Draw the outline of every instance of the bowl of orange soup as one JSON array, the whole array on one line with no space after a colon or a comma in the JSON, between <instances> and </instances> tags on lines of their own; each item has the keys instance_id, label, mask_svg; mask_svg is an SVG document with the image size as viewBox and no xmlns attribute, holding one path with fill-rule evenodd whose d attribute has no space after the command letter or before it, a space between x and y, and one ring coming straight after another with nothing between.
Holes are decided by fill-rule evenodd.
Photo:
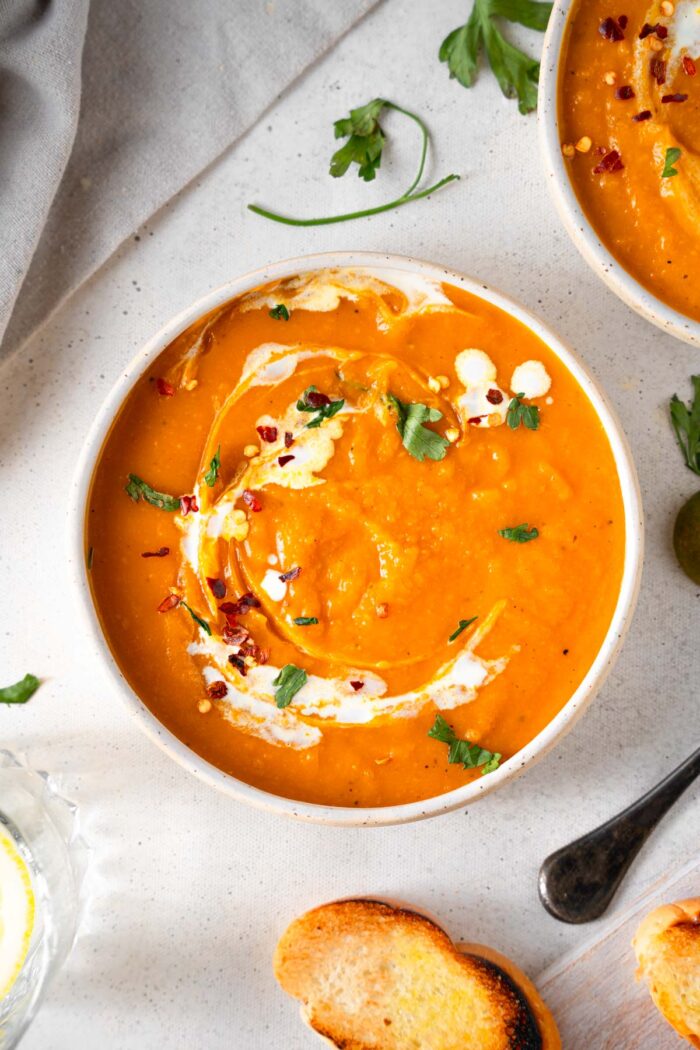
<instances>
[{"instance_id":1,"label":"bowl of orange soup","mask_svg":"<svg viewBox=\"0 0 700 1050\"><path fill-rule=\"evenodd\" d=\"M308 819L347 824L388 824L446 811L480 797L542 756L583 711L611 665L632 610L641 562L640 504L634 470L619 424L580 360L525 309L471 279L422 262L370 253L341 253L282 262L231 282L193 305L152 338L120 378L96 420L77 473L75 492L75 561L82 606L133 715L150 736L187 769L239 799Z\"/></svg>"},{"instance_id":2,"label":"bowl of orange soup","mask_svg":"<svg viewBox=\"0 0 700 1050\"><path fill-rule=\"evenodd\" d=\"M540 136L550 188L569 234L590 265L625 302L669 333L694 344L700 344L700 7L696 0L631 0L612 9L606 0L556 0L544 45L539 105Z\"/></svg>"}]
</instances>

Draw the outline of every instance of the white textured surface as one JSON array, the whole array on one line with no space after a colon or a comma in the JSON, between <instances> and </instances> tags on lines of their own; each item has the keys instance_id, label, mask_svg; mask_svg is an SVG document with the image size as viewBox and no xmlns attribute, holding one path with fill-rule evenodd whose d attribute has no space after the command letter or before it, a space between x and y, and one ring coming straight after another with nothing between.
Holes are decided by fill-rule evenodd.
<instances>
[{"instance_id":1,"label":"white textured surface","mask_svg":"<svg viewBox=\"0 0 700 1050\"><path fill-rule=\"evenodd\" d=\"M697 744L700 595L676 568L669 545L674 508L694 491L694 477L683 467L663 412L671 392L688 393L688 375L698 369L698 351L661 334L618 302L586 268L553 214L538 163L535 118L522 119L486 73L469 93L450 81L434 57L441 38L463 18L464 4L453 0L434 5L388 0L292 91L244 141L141 231L1 373L0 465L3 497L0 513L0 668L3 682L33 671L49 680L25 708L0 710L0 740L56 774L81 805L87 837L94 846L95 894L81 940L23 1045L23 1050L72 1050L76 1045L111 1050L256 1050L313 1048L316 1040L299 1025L296 1008L274 984L269 962L277 937L294 914L322 900L349 894L392 895L432 910L458 939L484 941L513 955L533 976L591 933L550 920L537 902L536 871L547 852L607 817L659 778ZM647 563L637 615L619 662L596 703L563 743L533 771L463 813L395 829L349 830L301 825L246 809L198 784L137 733L91 649L75 631L65 567L65 493L79 447L97 407L124 363L161 323L214 284L272 259L331 248L368 248L421 256L482 277L535 309L585 357L616 405L633 446L645 499L648 533ZM249 200L314 213L379 200L413 171L413 155L399 146L374 185L325 175L334 119L377 93L418 110L429 120L437 146L433 175L459 170L464 179L432 200L349 225L298 231L268 224L243 210ZM700 829L697 789L689 792L648 844L622 891L618 906L693 853ZM393 143L400 124L393 116L385 122Z\"/></svg>"}]
</instances>

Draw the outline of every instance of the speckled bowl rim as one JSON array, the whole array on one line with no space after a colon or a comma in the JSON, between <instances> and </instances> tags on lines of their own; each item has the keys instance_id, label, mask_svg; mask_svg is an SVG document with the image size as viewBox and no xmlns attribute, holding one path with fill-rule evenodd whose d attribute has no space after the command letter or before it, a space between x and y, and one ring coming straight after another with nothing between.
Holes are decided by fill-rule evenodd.
<instances>
[{"instance_id":1,"label":"speckled bowl rim","mask_svg":"<svg viewBox=\"0 0 700 1050\"><path fill-rule=\"evenodd\" d=\"M555 0L544 41L538 95L538 122L540 147L549 189L564 226L580 253L592 269L619 298L638 313L666 332L694 345L700 345L700 323L669 306L650 292L629 273L600 240L578 201L561 148L561 138L558 125L558 93L559 69L568 18L574 0Z\"/></svg>"},{"instance_id":2,"label":"speckled bowl rim","mask_svg":"<svg viewBox=\"0 0 700 1050\"><path fill-rule=\"evenodd\" d=\"M69 560L80 615L86 630L95 642L128 710L140 728L171 757L201 780L237 799L269 811L320 823L348 826L387 826L416 820L458 809L492 792L543 757L580 717L603 682L619 650L630 621L639 588L642 561L643 529L640 492L631 454L621 426L607 400L579 358L535 316L514 301L478 281L437 265L400 256L368 252L333 252L301 257L274 263L237 278L204 295L169 321L147 342L119 377L95 418L80 455L70 491ZM447 793L421 801L391 806L364 808L319 805L285 798L252 786L224 772L197 755L162 724L126 682L105 639L92 598L84 552L84 535L87 505L93 473L102 447L121 405L137 381L166 346L200 316L263 283L311 271L337 267L366 267L381 276L383 271L403 271L454 284L509 313L541 338L568 368L588 395L610 441L621 483L626 519L626 551L621 588L611 623L599 653L581 684L556 717L525 747L493 773Z\"/></svg>"}]
</instances>

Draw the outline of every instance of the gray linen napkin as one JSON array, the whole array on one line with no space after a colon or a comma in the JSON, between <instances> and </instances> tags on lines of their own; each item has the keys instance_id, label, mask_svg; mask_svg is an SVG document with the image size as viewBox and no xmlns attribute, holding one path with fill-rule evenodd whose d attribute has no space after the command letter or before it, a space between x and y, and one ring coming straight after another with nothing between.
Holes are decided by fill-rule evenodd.
<instances>
[{"instance_id":1,"label":"gray linen napkin","mask_svg":"<svg viewBox=\"0 0 700 1050\"><path fill-rule=\"evenodd\" d=\"M0 258L0 335L4 354L17 346L138 227L248 129L285 88L379 0L91 0L0 0L0 225L4 242Z\"/></svg>"}]
</instances>

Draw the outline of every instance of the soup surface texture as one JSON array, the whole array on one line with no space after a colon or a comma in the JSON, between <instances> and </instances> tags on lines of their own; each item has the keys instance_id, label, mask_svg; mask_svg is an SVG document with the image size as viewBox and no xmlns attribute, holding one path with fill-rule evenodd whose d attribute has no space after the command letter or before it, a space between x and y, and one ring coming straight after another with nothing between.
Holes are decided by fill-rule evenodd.
<instances>
[{"instance_id":1,"label":"soup surface texture","mask_svg":"<svg viewBox=\"0 0 700 1050\"><path fill-rule=\"evenodd\" d=\"M606 435L585 393L554 353L523 325L493 305L449 285L399 271L323 270L258 288L201 318L160 354L133 387L111 429L96 466L87 513L87 547L94 598L106 636L124 676L158 719L200 756L252 785L298 800L349 806L389 805L432 797L489 772L543 729L580 684L605 637L618 596L624 555L624 511L616 468ZM450 733L479 747L449 747Z\"/></svg>"},{"instance_id":2,"label":"soup surface texture","mask_svg":"<svg viewBox=\"0 0 700 1050\"><path fill-rule=\"evenodd\" d=\"M630 274L666 304L700 321L700 5L694 0L661 3L633 0L622 6L625 15L616 14L604 0L579 0L572 7L562 53L559 88L559 124L565 158L577 196L601 240Z\"/></svg>"}]
</instances>

